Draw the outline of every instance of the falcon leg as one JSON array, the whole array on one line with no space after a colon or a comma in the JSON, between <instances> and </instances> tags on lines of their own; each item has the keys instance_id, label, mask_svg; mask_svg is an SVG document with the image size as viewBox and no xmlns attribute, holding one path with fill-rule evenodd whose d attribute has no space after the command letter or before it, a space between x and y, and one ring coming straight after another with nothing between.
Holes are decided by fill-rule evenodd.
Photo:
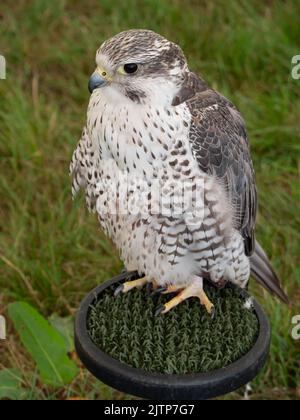
<instances>
[{"instance_id":1,"label":"falcon leg","mask_svg":"<svg viewBox=\"0 0 300 420\"><path fill-rule=\"evenodd\" d=\"M135 288L140 288L149 283L146 277L143 277L143 278L131 281L126 282L117 287L117 288L114 293L115 297L116 296L122 293L126 293Z\"/></svg>"},{"instance_id":2,"label":"falcon leg","mask_svg":"<svg viewBox=\"0 0 300 420\"><path fill-rule=\"evenodd\" d=\"M162 294L167 294L176 292L180 291L184 289L182 286L172 285L170 285L162 291Z\"/></svg>"},{"instance_id":3,"label":"falcon leg","mask_svg":"<svg viewBox=\"0 0 300 420\"><path fill-rule=\"evenodd\" d=\"M156 314L157 315L166 313L183 301L191 297L198 297L201 303L206 309L209 314L213 317L214 315L214 305L210 301L205 293L203 289L203 279L196 277L192 282L175 297L168 302L157 309ZM170 290L173 291L175 290Z\"/></svg>"}]
</instances>

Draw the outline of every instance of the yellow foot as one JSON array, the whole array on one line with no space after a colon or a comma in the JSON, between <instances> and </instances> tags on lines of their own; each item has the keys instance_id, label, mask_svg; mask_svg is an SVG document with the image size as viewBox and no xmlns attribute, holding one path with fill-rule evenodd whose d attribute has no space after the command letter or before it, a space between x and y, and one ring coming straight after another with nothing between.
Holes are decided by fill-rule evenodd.
<instances>
[{"instance_id":1,"label":"yellow foot","mask_svg":"<svg viewBox=\"0 0 300 420\"><path fill-rule=\"evenodd\" d=\"M165 294L177 292L183 289L183 287L181 286L172 285L166 286L160 286L155 282L153 283L148 283L150 296L153 296L159 294Z\"/></svg>"},{"instance_id":2,"label":"yellow foot","mask_svg":"<svg viewBox=\"0 0 300 420\"><path fill-rule=\"evenodd\" d=\"M181 291L184 289L182 286L172 285L170 285L166 287L162 292L162 294L167 294L176 292Z\"/></svg>"},{"instance_id":3,"label":"yellow foot","mask_svg":"<svg viewBox=\"0 0 300 420\"><path fill-rule=\"evenodd\" d=\"M211 315L212 319L214 315L214 306L209 300L203 289L203 280L200 278L195 278L189 286L184 289L175 297L165 304L159 307L154 315L158 315L162 313L166 313L183 301L191 297L198 297L201 304L206 307L207 312ZM176 286L174 286L167 289L165 292L166 294L168 289L171 292L176 291ZM177 286L177 290L179 289Z\"/></svg>"},{"instance_id":4,"label":"yellow foot","mask_svg":"<svg viewBox=\"0 0 300 420\"><path fill-rule=\"evenodd\" d=\"M146 278L147 277L145 277L135 280L126 282L117 287L117 288L114 293L115 297L116 296L122 293L126 293L131 290L135 288L140 288L147 284L148 282Z\"/></svg>"}]
</instances>

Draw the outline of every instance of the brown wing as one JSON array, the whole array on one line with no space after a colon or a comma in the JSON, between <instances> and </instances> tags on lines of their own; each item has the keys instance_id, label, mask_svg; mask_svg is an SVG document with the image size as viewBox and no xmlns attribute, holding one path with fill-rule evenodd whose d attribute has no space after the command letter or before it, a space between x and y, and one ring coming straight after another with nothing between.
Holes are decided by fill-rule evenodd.
<instances>
[{"instance_id":1,"label":"brown wing","mask_svg":"<svg viewBox=\"0 0 300 420\"><path fill-rule=\"evenodd\" d=\"M235 210L235 217L236 225L245 240L245 251L247 255L252 255L255 245L254 231L257 207L257 197L254 172L244 123L239 113L229 101L213 90L207 87L202 80L190 72L186 85L176 99L178 103L185 101L190 110L192 117L190 132L190 140L193 152L201 170L218 178L224 183L230 200Z\"/></svg>"}]
</instances>

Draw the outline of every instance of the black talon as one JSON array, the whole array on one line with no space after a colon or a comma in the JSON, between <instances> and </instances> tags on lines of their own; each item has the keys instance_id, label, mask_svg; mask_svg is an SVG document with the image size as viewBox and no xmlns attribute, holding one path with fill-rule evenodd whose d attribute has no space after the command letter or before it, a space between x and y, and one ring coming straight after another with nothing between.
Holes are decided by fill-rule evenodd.
<instances>
[{"instance_id":1,"label":"black talon","mask_svg":"<svg viewBox=\"0 0 300 420\"><path fill-rule=\"evenodd\" d=\"M162 286L160 287L159 287L153 290L152 291L150 295L151 297L166 291L167 289L166 287Z\"/></svg>"},{"instance_id":2,"label":"black talon","mask_svg":"<svg viewBox=\"0 0 300 420\"><path fill-rule=\"evenodd\" d=\"M153 292L153 287L152 283L147 283L146 288L146 293L151 296Z\"/></svg>"},{"instance_id":3,"label":"black talon","mask_svg":"<svg viewBox=\"0 0 300 420\"><path fill-rule=\"evenodd\" d=\"M212 321L215 317L215 313L216 313L215 307L213 307L210 314Z\"/></svg>"},{"instance_id":4,"label":"black talon","mask_svg":"<svg viewBox=\"0 0 300 420\"><path fill-rule=\"evenodd\" d=\"M156 309L155 316L159 316L165 309L165 305L161 305Z\"/></svg>"},{"instance_id":5,"label":"black talon","mask_svg":"<svg viewBox=\"0 0 300 420\"><path fill-rule=\"evenodd\" d=\"M124 287L124 286L122 283L121 286L120 284L114 292L114 296L116 297L122 293L123 293Z\"/></svg>"}]
</instances>

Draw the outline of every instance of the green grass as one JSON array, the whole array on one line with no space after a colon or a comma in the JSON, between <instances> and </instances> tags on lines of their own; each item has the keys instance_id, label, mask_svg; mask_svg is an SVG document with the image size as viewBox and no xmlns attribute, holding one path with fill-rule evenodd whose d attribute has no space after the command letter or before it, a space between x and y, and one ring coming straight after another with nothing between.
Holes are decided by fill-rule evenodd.
<instances>
[{"instance_id":1,"label":"green grass","mask_svg":"<svg viewBox=\"0 0 300 420\"><path fill-rule=\"evenodd\" d=\"M300 342L293 341L290 336L292 315L300 314L300 272L299 265L300 243L300 100L300 81L291 79L291 57L300 53L299 44L299 2L220 1L210 2L171 0L120 1L112 0L51 0L12 1L2 0L0 19L0 53L7 59L7 81L0 80L0 288L0 311L5 315L8 302L25 299L46 316L57 313L63 316L74 313L81 299L91 288L120 271L122 266L115 251L101 233L95 217L87 214L82 198L72 203L70 196L69 161L85 120L88 99L87 80L94 68L94 54L101 42L119 31L134 27L153 29L180 44L188 57L190 68L200 73L211 84L234 102L242 113L247 123L258 184L260 201L257 236L268 252L291 298L291 308L284 307L256 286L252 288L269 315L273 329L271 356L267 367L253 384L253 399L300 398ZM95 381L83 368L78 378L67 388L55 391L42 386L35 369L9 323L7 341L0 344L0 365L19 368L24 374L24 385L33 399L82 397L89 398L124 398L124 396ZM235 393L229 398L239 398L241 394Z\"/></svg>"}]
</instances>

